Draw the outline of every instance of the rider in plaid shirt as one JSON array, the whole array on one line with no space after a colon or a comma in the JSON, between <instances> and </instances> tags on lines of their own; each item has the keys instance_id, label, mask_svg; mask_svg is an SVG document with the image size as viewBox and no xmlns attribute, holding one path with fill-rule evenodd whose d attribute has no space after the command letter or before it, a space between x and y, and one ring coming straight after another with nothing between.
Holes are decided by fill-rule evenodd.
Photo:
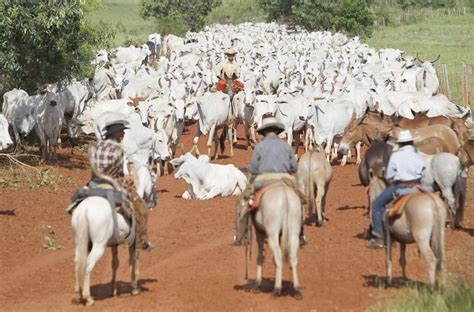
<instances>
[{"instance_id":1,"label":"rider in plaid shirt","mask_svg":"<svg viewBox=\"0 0 474 312\"><path fill-rule=\"evenodd\" d=\"M124 153L120 143L123 139L124 135L124 130L127 128L123 122L118 121L106 125L105 130L105 140L100 141L97 146L91 161L98 171L113 178L123 177L124 171L123 173L124 158Z\"/></svg>"}]
</instances>

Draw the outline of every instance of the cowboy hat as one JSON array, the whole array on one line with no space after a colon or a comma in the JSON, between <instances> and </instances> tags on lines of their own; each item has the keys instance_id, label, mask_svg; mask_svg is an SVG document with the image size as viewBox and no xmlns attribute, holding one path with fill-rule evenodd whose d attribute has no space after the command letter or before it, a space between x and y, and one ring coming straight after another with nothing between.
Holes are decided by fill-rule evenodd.
<instances>
[{"instance_id":1,"label":"cowboy hat","mask_svg":"<svg viewBox=\"0 0 474 312\"><path fill-rule=\"evenodd\" d=\"M107 112L103 114L97 119L101 119L103 120L103 124L101 128L102 135L105 137L108 137L114 133L121 130L129 129L128 124L129 126L129 122L125 119L128 118L123 114L116 112Z\"/></svg>"},{"instance_id":2,"label":"cowboy hat","mask_svg":"<svg viewBox=\"0 0 474 312\"><path fill-rule=\"evenodd\" d=\"M237 54L237 51L233 48L229 48L225 50L224 53L226 55L233 55Z\"/></svg>"},{"instance_id":3,"label":"cowboy hat","mask_svg":"<svg viewBox=\"0 0 474 312\"><path fill-rule=\"evenodd\" d=\"M409 130L401 130L397 138L397 143L413 142L413 138Z\"/></svg>"},{"instance_id":4,"label":"cowboy hat","mask_svg":"<svg viewBox=\"0 0 474 312\"><path fill-rule=\"evenodd\" d=\"M273 129L276 130L277 134L278 134L284 131L284 125L281 123L277 121L275 117L267 117L262 120L262 126L257 129L256 131L259 133L260 133L265 130L269 129Z\"/></svg>"}]
</instances>

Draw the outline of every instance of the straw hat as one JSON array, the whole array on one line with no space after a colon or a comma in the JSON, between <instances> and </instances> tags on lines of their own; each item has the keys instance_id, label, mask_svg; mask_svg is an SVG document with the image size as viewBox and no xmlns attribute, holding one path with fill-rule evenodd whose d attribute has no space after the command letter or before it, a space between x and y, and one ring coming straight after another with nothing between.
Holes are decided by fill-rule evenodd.
<instances>
[{"instance_id":1,"label":"straw hat","mask_svg":"<svg viewBox=\"0 0 474 312\"><path fill-rule=\"evenodd\" d=\"M401 130L397 138L397 143L413 142L413 138L409 130Z\"/></svg>"},{"instance_id":2,"label":"straw hat","mask_svg":"<svg viewBox=\"0 0 474 312\"><path fill-rule=\"evenodd\" d=\"M257 129L257 132L260 133L265 130L267 129L271 129L272 128L276 130L277 134L278 134L284 131L284 125L281 123L277 121L275 117L267 117L262 120L262 126Z\"/></svg>"},{"instance_id":3,"label":"straw hat","mask_svg":"<svg viewBox=\"0 0 474 312\"><path fill-rule=\"evenodd\" d=\"M128 129L129 122L125 119L128 118L123 114L115 112L106 112L104 118L102 129L102 133L106 138L118 131Z\"/></svg>"}]
</instances>

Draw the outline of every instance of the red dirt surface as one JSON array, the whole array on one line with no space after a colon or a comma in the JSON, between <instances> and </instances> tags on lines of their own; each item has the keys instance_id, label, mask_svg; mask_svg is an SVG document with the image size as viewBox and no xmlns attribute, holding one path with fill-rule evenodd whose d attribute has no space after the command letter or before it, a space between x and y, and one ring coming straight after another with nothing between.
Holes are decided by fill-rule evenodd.
<instances>
[{"instance_id":1,"label":"red dirt surface","mask_svg":"<svg viewBox=\"0 0 474 312\"><path fill-rule=\"evenodd\" d=\"M140 285L143 292L137 296L130 296L128 264L128 253L125 246L119 248L120 266L118 276L120 296L111 297L111 257L108 251L95 267L91 276L92 294L97 302L91 311L107 310L218 311L250 310L257 311L307 310L316 311L362 311L377 300L396 294L396 287L384 289L380 286L384 277L384 251L367 249L363 234L368 225L365 190L359 183L356 166L351 162L346 167L333 166L334 171L327 201L328 222L321 228L306 226L305 233L310 243L298 252L298 268L304 299L297 301L291 295L289 264L285 264L282 298L271 299L274 271L271 252L268 247L264 271L263 292L256 294L246 291L250 284L245 279L244 248L229 246L234 234L234 208L236 196L203 201L183 200L181 196L185 189L185 183L174 179L173 175L161 177L158 182L160 199L157 208L150 212L149 227L150 239L158 246L150 252L140 254ZM72 155L70 149L62 149L59 155L59 161L52 165L54 172L64 179L73 179L77 185L68 185L56 192L47 188L33 189L0 189L0 242L2 251L0 255L0 310L9 311L29 310L38 311L78 311L86 308L71 302L74 286L74 245L69 217L64 210L74 189L88 180L90 174L86 154L76 151ZM468 180L468 197L463 229L454 231L447 228L446 247L448 270L474 282L474 200L474 180L471 174ZM425 264L412 244L407 250L407 274L411 280L426 281ZM222 157L217 163L232 163L243 169L250 161L251 151L244 150L240 139L233 158ZM57 250L46 250L43 246L44 235L54 236L62 248ZM250 282L254 280L256 265L255 242L249 269ZM394 278L401 276L398 264L398 248L394 249ZM188 131L183 138L185 148L189 151L192 131ZM205 152L204 140L201 138L201 152Z\"/></svg>"}]
</instances>

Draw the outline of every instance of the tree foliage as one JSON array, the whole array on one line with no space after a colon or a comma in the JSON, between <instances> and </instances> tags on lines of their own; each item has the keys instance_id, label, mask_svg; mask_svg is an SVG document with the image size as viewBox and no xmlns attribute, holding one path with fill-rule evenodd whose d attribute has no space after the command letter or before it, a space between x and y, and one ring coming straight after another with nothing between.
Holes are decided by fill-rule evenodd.
<instances>
[{"instance_id":1,"label":"tree foliage","mask_svg":"<svg viewBox=\"0 0 474 312\"><path fill-rule=\"evenodd\" d=\"M33 92L40 84L51 83L75 77L80 79L91 74L93 68L91 64L96 48L107 43L114 34L103 26L99 27L86 23L83 12L84 6L78 1L7 1L0 3L0 58L0 72L3 88L9 89L15 87L24 89L28 92ZM94 4L94 1L84 1L85 5Z\"/></svg>"},{"instance_id":2,"label":"tree foliage","mask_svg":"<svg viewBox=\"0 0 474 312\"><path fill-rule=\"evenodd\" d=\"M271 20L280 19L282 18L300 25L310 30L326 30L341 31L351 35L358 35L362 37L367 37L371 34L375 17L369 7L369 3L374 0L356 0L352 1L348 0L260 0L260 4L267 12Z\"/></svg>"},{"instance_id":3,"label":"tree foliage","mask_svg":"<svg viewBox=\"0 0 474 312\"><path fill-rule=\"evenodd\" d=\"M221 4L222 0L195 0L191 1L187 0L142 0L141 5L141 14L143 18L148 18L153 17L158 19L158 23L168 23L172 22L183 25L178 21L183 21L186 26L192 31L199 31L204 25L204 20L205 18L213 8Z\"/></svg>"}]
</instances>

